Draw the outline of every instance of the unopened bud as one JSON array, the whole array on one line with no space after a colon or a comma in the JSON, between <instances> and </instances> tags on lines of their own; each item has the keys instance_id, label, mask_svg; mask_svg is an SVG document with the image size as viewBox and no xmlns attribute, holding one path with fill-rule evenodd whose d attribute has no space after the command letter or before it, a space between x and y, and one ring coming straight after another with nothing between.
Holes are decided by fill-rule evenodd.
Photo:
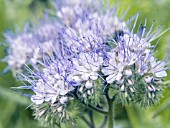
<instances>
[{"instance_id":1,"label":"unopened bud","mask_svg":"<svg viewBox=\"0 0 170 128\"><path fill-rule=\"evenodd\" d=\"M128 79L127 82L129 85L134 85L134 81L132 79Z\"/></svg>"},{"instance_id":2,"label":"unopened bud","mask_svg":"<svg viewBox=\"0 0 170 128\"><path fill-rule=\"evenodd\" d=\"M54 75L54 78L59 79L60 77L60 75L58 73Z\"/></svg>"},{"instance_id":3,"label":"unopened bud","mask_svg":"<svg viewBox=\"0 0 170 128\"><path fill-rule=\"evenodd\" d=\"M135 92L133 87L131 87L129 88L132 93Z\"/></svg>"},{"instance_id":4,"label":"unopened bud","mask_svg":"<svg viewBox=\"0 0 170 128\"><path fill-rule=\"evenodd\" d=\"M89 89L93 87L93 85L92 81L87 81L85 85L86 88Z\"/></svg>"},{"instance_id":5,"label":"unopened bud","mask_svg":"<svg viewBox=\"0 0 170 128\"><path fill-rule=\"evenodd\" d=\"M81 92L82 94L84 86L82 86L79 88L79 92Z\"/></svg>"},{"instance_id":6,"label":"unopened bud","mask_svg":"<svg viewBox=\"0 0 170 128\"><path fill-rule=\"evenodd\" d=\"M59 100L61 104L66 104L68 100L68 97L61 97Z\"/></svg>"},{"instance_id":7,"label":"unopened bud","mask_svg":"<svg viewBox=\"0 0 170 128\"><path fill-rule=\"evenodd\" d=\"M36 64L37 62L38 61L34 58L32 58L30 59L33 64Z\"/></svg>"},{"instance_id":8,"label":"unopened bud","mask_svg":"<svg viewBox=\"0 0 170 128\"><path fill-rule=\"evenodd\" d=\"M155 88L153 85L149 85L151 86L148 86L148 90L151 92L155 92L156 89Z\"/></svg>"},{"instance_id":9,"label":"unopened bud","mask_svg":"<svg viewBox=\"0 0 170 128\"><path fill-rule=\"evenodd\" d=\"M125 91L125 85L123 84L120 89L121 91Z\"/></svg>"},{"instance_id":10,"label":"unopened bud","mask_svg":"<svg viewBox=\"0 0 170 128\"><path fill-rule=\"evenodd\" d=\"M124 71L124 75L125 75L129 77L132 75L132 71L129 69L128 69Z\"/></svg>"},{"instance_id":11,"label":"unopened bud","mask_svg":"<svg viewBox=\"0 0 170 128\"><path fill-rule=\"evenodd\" d=\"M144 79L146 83L151 83L153 78L148 76L147 75Z\"/></svg>"},{"instance_id":12,"label":"unopened bud","mask_svg":"<svg viewBox=\"0 0 170 128\"><path fill-rule=\"evenodd\" d=\"M63 108L63 106L59 106L57 109L57 110L59 113L62 112Z\"/></svg>"},{"instance_id":13,"label":"unopened bud","mask_svg":"<svg viewBox=\"0 0 170 128\"><path fill-rule=\"evenodd\" d=\"M89 89L87 92L88 95L91 95L91 91Z\"/></svg>"},{"instance_id":14,"label":"unopened bud","mask_svg":"<svg viewBox=\"0 0 170 128\"><path fill-rule=\"evenodd\" d=\"M45 114L46 110L47 109L42 109L44 110L40 110L38 114L38 115L40 118Z\"/></svg>"},{"instance_id":15,"label":"unopened bud","mask_svg":"<svg viewBox=\"0 0 170 128\"><path fill-rule=\"evenodd\" d=\"M157 84L162 84L162 80L160 79L154 79L154 82Z\"/></svg>"}]
</instances>

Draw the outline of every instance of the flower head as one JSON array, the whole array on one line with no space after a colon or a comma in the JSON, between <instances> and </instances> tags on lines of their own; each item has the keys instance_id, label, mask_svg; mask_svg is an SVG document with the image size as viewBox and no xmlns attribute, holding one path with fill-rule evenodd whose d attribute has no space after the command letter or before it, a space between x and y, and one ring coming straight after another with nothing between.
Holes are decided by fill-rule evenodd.
<instances>
[{"instance_id":1,"label":"flower head","mask_svg":"<svg viewBox=\"0 0 170 128\"><path fill-rule=\"evenodd\" d=\"M52 120L56 122L66 120L74 120L75 115L71 115L72 111L80 112L77 108L76 103L85 105L105 107L105 98L110 102L116 100L123 104L132 102L139 103L145 107L155 104L159 97L162 89L160 85L164 77L167 76L166 69L166 64L163 60L158 62L154 55L155 46L152 45L152 41L162 35L160 28L152 32L153 24L147 33L146 31L146 20L144 26L139 25L139 30L135 32L138 16L137 15L131 30L125 22L119 19L115 12L115 9L100 10L96 4L78 1L74 2L62 1L56 1L61 3L56 12L57 19L54 20L54 23L47 23L40 26L28 36L29 40L33 40L37 44L31 52L35 52L21 63L26 63L26 72L19 73L19 80L25 85L17 88L20 89L29 89L33 94L29 96L33 104L33 108L35 111L35 117L39 119L42 118L46 121ZM16 42L28 42L19 36Z\"/></svg>"},{"instance_id":2,"label":"flower head","mask_svg":"<svg viewBox=\"0 0 170 128\"><path fill-rule=\"evenodd\" d=\"M19 71L21 71L23 70L23 66L24 64L28 64L30 59L32 60L32 62L36 63L37 60L41 58L41 55L38 55L41 46L46 52L51 53L54 45L56 49L57 47L58 49L58 43L55 42L56 38L58 38L58 28L57 23L43 23L42 25L37 28L37 30L34 30L34 28L31 28L26 25L25 29L24 31L19 33L11 34L11 32L7 32L4 34L5 36L6 41L8 45L8 49L7 52L8 54L6 58L7 58L6 62L7 61L9 68L10 69L12 70L14 74Z\"/></svg>"},{"instance_id":3,"label":"flower head","mask_svg":"<svg viewBox=\"0 0 170 128\"><path fill-rule=\"evenodd\" d=\"M127 99L121 101L125 102L134 101L141 103L142 106L145 106L154 104L154 101L158 100L158 97L161 90L161 86L159 86L160 82L157 85L157 81L161 81L163 77L167 76L166 69L168 68L165 68L166 65L164 61L157 61L155 57L153 55L154 46L151 45L152 40L158 38L156 37L160 35L157 32L156 35L150 35L150 31L147 33L143 32L141 37L141 33L135 34L132 29L132 32L128 33L121 32L121 34L116 34L116 38L113 42L113 48L110 48L110 51L106 52L107 59L108 63L108 65L103 67L101 71L106 76L106 80L108 84L113 87L117 91L117 95L120 95L121 100L122 99ZM152 94L153 98L150 98Z\"/></svg>"},{"instance_id":4,"label":"flower head","mask_svg":"<svg viewBox=\"0 0 170 128\"><path fill-rule=\"evenodd\" d=\"M37 44L36 43L36 39L35 41L33 33L29 32L24 32L21 34L16 35L8 33L5 34L6 40L9 46L8 51L8 56L7 61L8 65L13 71L21 69L23 65L27 62L27 58L28 58L33 55L32 54ZM30 43L31 41L32 45L30 47Z\"/></svg>"},{"instance_id":5,"label":"flower head","mask_svg":"<svg viewBox=\"0 0 170 128\"><path fill-rule=\"evenodd\" d=\"M27 89L31 90L34 94L31 95L30 98L33 103L33 109L35 109L35 114L36 118L44 118L44 119L48 118L57 120L60 119L65 119L69 120L69 119L73 118L71 117L68 118L69 109L67 112L70 102L74 102L74 98L71 93L73 93L75 88L74 86L75 82L73 82L71 78L72 78L70 71L71 63L68 59L66 55L63 56L62 50L58 51L52 56L47 54L42 51L41 49L39 54L43 56L43 60L37 60L37 63L30 63L31 68L27 66L25 66L26 72L24 73L19 73L19 80L23 82L24 86L18 88L23 89ZM58 114L58 119L56 119L56 111Z\"/></svg>"}]
</instances>

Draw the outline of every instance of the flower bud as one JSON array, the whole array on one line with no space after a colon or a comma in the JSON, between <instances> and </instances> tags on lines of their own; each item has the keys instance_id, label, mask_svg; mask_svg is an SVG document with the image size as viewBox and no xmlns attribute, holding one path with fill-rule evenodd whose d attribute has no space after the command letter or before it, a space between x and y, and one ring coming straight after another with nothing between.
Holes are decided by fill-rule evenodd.
<instances>
[{"instance_id":1,"label":"flower bud","mask_svg":"<svg viewBox=\"0 0 170 128\"><path fill-rule=\"evenodd\" d=\"M38 115L40 118L45 114L46 110L47 109L42 109L44 110L40 110L38 114Z\"/></svg>"},{"instance_id":2,"label":"flower bud","mask_svg":"<svg viewBox=\"0 0 170 128\"><path fill-rule=\"evenodd\" d=\"M153 85L149 85L151 86L148 86L148 90L151 92L155 92L156 90L154 86Z\"/></svg>"},{"instance_id":3,"label":"flower bud","mask_svg":"<svg viewBox=\"0 0 170 128\"><path fill-rule=\"evenodd\" d=\"M160 79L154 79L154 82L157 84L162 84L162 80Z\"/></svg>"},{"instance_id":4,"label":"flower bud","mask_svg":"<svg viewBox=\"0 0 170 128\"><path fill-rule=\"evenodd\" d=\"M84 86L82 86L79 88L79 92L81 92L82 94Z\"/></svg>"},{"instance_id":5,"label":"flower bud","mask_svg":"<svg viewBox=\"0 0 170 128\"><path fill-rule=\"evenodd\" d=\"M67 103L68 99L68 97L61 97L59 100L61 104L63 104Z\"/></svg>"},{"instance_id":6,"label":"flower bud","mask_svg":"<svg viewBox=\"0 0 170 128\"><path fill-rule=\"evenodd\" d=\"M89 89L93 87L92 81L87 81L85 85L86 88Z\"/></svg>"},{"instance_id":7,"label":"flower bud","mask_svg":"<svg viewBox=\"0 0 170 128\"><path fill-rule=\"evenodd\" d=\"M148 76L147 75L144 79L146 83L151 83L153 79L152 77Z\"/></svg>"},{"instance_id":8,"label":"flower bud","mask_svg":"<svg viewBox=\"0 0 170 128\"><path fill-rule=\"evenodd\" d=\"M120 89L121 91L125 91L125 85L123 84Z\"/></svg>"},{"instance_id":9,"label":"flower bud","mask_svg":"<svg viewBox=\"0 0 170 128\"><path fill-rule=\"evenodd\" d=\"M91 95L91 90L88 90L87 93L89 95Z\"/></svg>"},{"instance_id":10,"label":"flower bud","mask_svg":"<svg viewBox=\"0 0 170 128\"><path fill-rule=\"evenodd\" d=\"M57 109L57 110L59 113L62 112L63 108L63 106L59 106Z\"/></svg>"},{"instance_id":11,"label":"flower bud","mask_svg":"<svg viewBox=\"0 0 170 128\"><path fill-rule=\"evenodd\" d=\"M130 69L126 69L125 71L124 69L124 75L128 76L129 78L132 74L132 71Z\"/></svg>"},{"instance_id":12,"label":"flower bud","mask_svg":"<svg viewBox=\"0 0 170 128\"><path fill-rule=\"evenodd\" d=\"M133 87L131 87L129 88L132 93L135 92Z\"/></svg>"},{"instance_id":13,"label":"flower bud","mask_svg":"<svg viewBox=\"0 0 170 128\"><path fill-rule=\"evenodd\" d=\"M134 81L132 79L128 79L127 82L128 84L132 86L133 84L134 86Z\"/></svg>"}]
</instances>

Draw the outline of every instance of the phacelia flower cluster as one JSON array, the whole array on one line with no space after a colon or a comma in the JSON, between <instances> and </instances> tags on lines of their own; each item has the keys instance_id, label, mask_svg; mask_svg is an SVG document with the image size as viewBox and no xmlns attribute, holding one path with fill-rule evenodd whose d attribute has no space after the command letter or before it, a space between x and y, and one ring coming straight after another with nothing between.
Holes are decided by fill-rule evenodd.
<instances>
[{"instance_id":1,"label":"phacelia flower cluster","mask_svg":"<svg viewBox=\"0 0 170 128\"><path fill-rule=\"evenodd\" d=\"M146 25L146 20L144 26L140 25L138 31L135 31L138 18L137 14L131 29L130 29L124 20L118 18L116 8L112 9L108 8L101 11L97 3L90 1L86 2L74 1L70 3L65 1L58 3L60 1L56 1L60 6L56 7L56 18L53 23L42 24L39 28L30 33L25 33L13 37L7 36L7 42L10 42L8 53L8 64L16 69L22 67L26 63L22 72L19 73L19 80L25 85L17 88L30 90L34 93L29 97L33 103L33 108L35 112L35 117L39 119L43 119L47 122L52 119L55 122L69 120L73 121L78 114L82 109L77 106L84 105L88 105L96 107L105 108L105 97L112 97L118 102L124 104L133 102L145 107L155 104L159 99L162 89L161 85L164 77L167 76L166 70L167 70L166 64L164 60L158 61L154 56L155 45L152 45L152 41L159 37L162 34L160 29L153 31L153 25L148 29ZM101 4L100 8L104 8ZM35 45L31 44L35 42Z\"/></svg>"},{"instance_id":2,"label":"phacelia flower cluster","mask_svg":"<svg viewBox=\"0 0 170 128\"><path fill-rule=\"evenodd\" d=\"M48 23L44 22L42 26L40 25L35 31L33 28L32 29L30 25L26 24L23 32L19 32L16 34L13 33L8 31L4 34L5 36L6 41L8 45L7 54L8 54L6 58L4 59L8 64L8 69L11 69L15 76L16 72L20 72L24 70L23 69L24 64L29 64L30 59L33 63L37 63L35 62L43 56L38 54L41 47L45 51L49 53L51 53L54 45L56 49L58 46L56 46L58 44L54 41L58 38L57 33L57 23Z\"/></svg>"}]
</instances>

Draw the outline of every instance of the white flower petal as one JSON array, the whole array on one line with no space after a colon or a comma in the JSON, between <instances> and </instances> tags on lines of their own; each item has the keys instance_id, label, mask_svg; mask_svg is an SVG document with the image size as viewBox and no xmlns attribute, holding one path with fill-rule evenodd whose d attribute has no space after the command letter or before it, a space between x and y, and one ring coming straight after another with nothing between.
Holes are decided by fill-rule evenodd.
<instances>
[{"instance_id":1,"label":"white flower petal","mask_svg":"<svg viewBox=\"0 0 170 128\"><path fill-rule=\"evenodd\" d=\"M101 64L103 63L103 58L102 57L98 57L98 63Z\"/></svg>"},{"instance_id":2,"label":"white flower petal","mask_svg":"<svg viewBox=\"0 0 170 128\"><path fill-rule=\"evenodd\" d=\"M62 89L60 91L60 95L66 95L68 92L68 90Z\"/></svg>"},{"instance_id":3,"label":"white flower petal","mask_svg":"<svg viewBox=\"0 0 170 128\"><path fill-rule=\"evenodd\" d=\"M80 77L84 80L88 80L90 76L90 74L86 73L85 73Z\"/></svg>"},{"instance_id":4,"label":"white flower petal","mask_svg":"<svg viewBox=\"0 0 170 128\"><path fill-rule=\"evenodd\" d=\"M156 72L155 75L157 77L166 77L167 75L166 71L159 71L161 72Z\"/></svg>"},{"instance_id":5,"label":"white flower petal","mask_svg":"<svg viewBox=\"0 0 170 128\"><path fill-rule=\"evenodd\" d=\"M104 75L109 75L114 73L115 71L116 70L110 67L103 67L105 68L101 68L103 69L101 70Z\"/></svg>"},{"instance_id":6,"label":"white flower petal","mask_svg":"<svg viewBox=\"0 0 170 128\"><path fill-rule=\"evenodd\" d=\"M72 60L74 65L77 66L79 66L79 62L78 62L77 58L73 58Z\"/></svg>"},{"instance_id":7,"label":"white flower petal","mask_svg":"<svg viewBox=\"0 0 170 128\"><path fill-rule=\"evenodd\" d=\"M117 65L115 59L113 58L109 60L109 64L112 66L116 66ZM122 60L122 59L121 58L121 60Z\"/></svg>"},{"instance_id":8,"label":"white flower petal","mask_svg":"<svg viewBox=\"0 0 170 128\"><path fill-rule=\"evenodd\" d=\"M65 104L68 100L68 97L61 97L59 100L61 104Z\"/></svg>"},{"instance_id":9,"label":"white flower petal","mask_svg":"<svg viewBox=\"0 0 170 128\"><path fill-rule=\"evenodd\" d=\"M165 65L166 65L164 61L158 61L156 66L155 69L155 70L159 70L163 69Z\"/></svg>"},{"instance_id":10,"label":"white flower petal","mask_svg":"<svg viewBox=\"0 0 170 128\"><path fill-rule=\"evenodd\" d=\"M92 81L87 81L85 85L86 88L89 89L93 87L93 85Z\"/></svg>"},{"instance_id":11,"label":"white flower petal","mask_svg":"<svg viewBox=\"0 0 170 128\"><path fill-rule=\"evenodd\" d=\"M83 80L78 76L73 76L72 79L73 80L76 82L81 82Z\"/></svg>"},{"instance_id":12,"label":"white flower petal","mask_svg":"<svg viewBox=\"0 0 170 128\"><path fill-rule=\"evenodd\" d=\"M58 96L54 96L52 97L51 98L51 102L52 104L56 101L57 97Z\"/></svg>"},{"instance_id":13,"label":"white flower petal","mask_svg":"<svg viewBox=\"0 0 170 128\"><path fill-rule=\"evenodd\" d=\"M94 72L99 70L99 65L94 63L95 64L90 66L92 71Z\"/></svg>"},{"instance_id":14,"label":"white flower petal","mask_svg":"<svg viewBox=\"0 0 170 128\"><path fill-rule=\"evenodd\" d=\"M59 87L64 86L64 81L62 80L58 80L56 84L60 85L59 86Z\"/></svg>"},{"instance_id":15,"label":"white flower petal","mask_svg":"<svg viewBox=\"0 0 170 128\"><path fill-rule=\"evenodd\" d=\"M113 83L114 80L115 82L116 76L115 74L111 74L113 75L109 75L106 79L107 83Z\"/></svg>"},{"instance_id":16,"label":"white flower petal","mask_svg":"<svg viewBox=\"0 0 170 128\"><path fill-rule=\"evenodd\" d=\"M119 81L121 80L122 75L123 74L119 72L116 77L116 80Z\"/></svg>"},{"instance_id":17,"label":"white flower petal","mask_svg":"<svg viewBox=\"0 0 170 128\"><path fill-rule=\"evenodd\" d=\"M79 66L75 68L77 68L77 69L80 73L87 72L87 69L83 66Z\"/></svg>"},{"instance_id":18,"label":"white flower petal","mask_svg":"<svg viewBox=\"0 0 170 128\"><path fill-rule=\"evenodd\" d=\"M154 57L150 57L150 63L152 68L156 66L156 61Z\"/></svg>"},{"instance_id":19,"label":"white flower petal","mask_svg":"<svg viewBox=\"0 0 170 128\"><path fill-rule=\"evenodd\" d=\"M132 74L132 73L131 69L126 69L128 70L124 70L124 74L127 76L131 76Z\"/></svg>"},{"instance_id":20,"label":"white flower petal","mask_svg":"<svg viewBox=\"0 0 170 128\"><path fill-rule=\"evenodd\" d=\"M60 76L57 72L54 76L54 78L59 79L60 77Z\"/></svg>"},{"instance_id":21,"label":"white flower petal","mask_svg":"<svg viewBox=\"0 0 170 128\"><path fill-rule=\"evenodd\" d=\"M86 57L89 55L81 52L79 55L79 56L82 60L86 60Z\"/></svg>"},{"instance_id":22,"label":"white flower petal","mask_svg":"<svg viewBox=\"0 0 170 128\"><path fill-rule=\"evenodd\" d=\"M49 102L51 100L51 96L50 95L46 95L46 97L44 99L45 102Z\"/></svg>"},{"instance_id":23,"label":"white flower petal","mask_svg":"<svg viewBox=\"0 0 170 128\"><path fill-rule=\"evenodd\" d=\"M144 79L146 83L151 83L153 78L154 77L146 76Z\"/></svg>"},{"instance_id":24,"label":"white flower petal","mask_svg":"<svg viewBox=\"0 0 170 128\"><path fill-rule=\"evenodd\" d=\"M90 75L90 77L92 80L96 80L98 77L98 73L94 72L93 71Z\"/></svg>"},{"instance_id":25,"label":"white flower petal","mask_svg":"<svg viewBox=\"0 0 170 128\"><path fill-rule=\"evenodd\" d=\"M45 100L41 97L34 95L31 97L31 101L36 104L38 105L43 103L44 101Z\"/></svg>"}]
</instances>

